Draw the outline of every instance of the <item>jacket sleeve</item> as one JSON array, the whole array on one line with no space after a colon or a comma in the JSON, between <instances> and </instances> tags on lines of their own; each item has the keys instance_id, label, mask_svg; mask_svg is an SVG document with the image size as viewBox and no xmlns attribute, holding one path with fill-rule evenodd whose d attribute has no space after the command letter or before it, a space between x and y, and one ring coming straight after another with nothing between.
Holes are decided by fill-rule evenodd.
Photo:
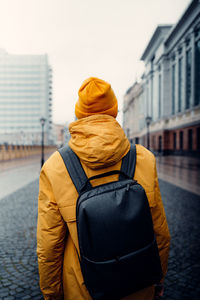
<instances>
[{"instance_id":1,"label":"jacket sleeve","mask_svg":"<svg viewBox=\"0 0 200 300\"><path fill-rule=\"evenodd\" d=\"M170 242L170 236L167 222L163 204L162 201L159 186L156 167L156 161L154 164L155 183L154 190L155 204L151 209L152 216L154 227L154 231L155 233L158 246L159 253L163 272L163 276L162 283L167 272L168 258Z\"/></svg>"},{"instance_id":2,"label":"jacket sleeve","mask_svg":"<svg viewBox=\"0 0 200 300\"><path fill-rule=\"evenodd\" d=\"M66 235L66 226L64 221L60 213L56 202L51 184L47 174L48 170L45 171L45 164L40 175L39 193L38 202L38 213L37 236L37 249L38 261L40 280L40 287L43 294L45 300L57 300L63 299L62 276L63 255L64 251L64 242Z\"/></svg>"}]
</instances>

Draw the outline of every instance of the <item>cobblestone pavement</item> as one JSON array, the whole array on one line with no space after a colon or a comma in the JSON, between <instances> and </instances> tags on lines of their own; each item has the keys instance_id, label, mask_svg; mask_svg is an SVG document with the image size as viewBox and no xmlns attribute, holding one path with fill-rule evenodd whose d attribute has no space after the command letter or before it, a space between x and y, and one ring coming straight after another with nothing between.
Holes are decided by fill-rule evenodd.
<instances>
[{"instance_id":1,"label":"cobblestone pavement","mask_svg":"<svg viewBox=\"0 0 200 300\"><path fill-rule=\"evenodd\" d=\"M186 190L190 192L194 193L200 196L200 184L199 186L200 178L200 159L198 158L182 156L156 156L158 174L159 178L163 180L185 189Z\"/></svg>"},{"instance_id":2,"label":"cobblestone pavement","mask_svg":"<svg viewBox=\"0 0 200 300\"><path fill-rule=\"evenodd\" d=\"M42 295L41 295L38 283L39 279L38 274L36 252L36 233L37 211L37 204L38 182L37 180L0 201L1 208L0 213L0 262L1 266L0 271L0 299L4 299L8 300L15 299L43 299Z\"/></svg>"},{"instance_id":3,"label":"cobblestone pavement","mask_svg":"<svg viewBox=\"0 0 200 300\"><path fill-rule=\"evenodd\" d=\"M183 190L171 184L161 181L160 182L160 187L171 236L171 246L169 259L168 272L165 281L165 300L200 300L200 198L199 196Z\"/></svg>"},{"instance_id":4,"label":"cobblestone pavement","mask_svg":"<svg viewBox=\"0 0 200 300\"><path fill-rule=\"evenodd\" d=\"M39 283L36 253L36 229L38 181L36 181L1 200L0 221L0 287L0 299L4 299L8 300L15 299L43 299L39 289ZM163 181L160 181L160 185L172 239L171 244L168 273L165 282L165 295L164 300L200 300L200 287L199 283L200 273L200 223L199 219L200 213L200 197Z\"/></svg>"}]
</instances>

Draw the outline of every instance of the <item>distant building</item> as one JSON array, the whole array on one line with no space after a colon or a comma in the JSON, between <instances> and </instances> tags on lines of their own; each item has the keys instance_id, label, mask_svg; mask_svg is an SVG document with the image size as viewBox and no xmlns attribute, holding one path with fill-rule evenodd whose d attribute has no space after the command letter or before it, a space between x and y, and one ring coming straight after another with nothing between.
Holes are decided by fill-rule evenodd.
<instances>
[{"instance_id":1,"label":"distant building","mask_svg":"<svg viewBox=\"0 0 200 300\"><path fill-rule=\"evenodd\" d=\"M151 117L150 132L150 147L153 151L165 154L200 154L200 54L200 2L197 0L193 0L178 22L175 26L167 25L158 26L148 44L141 58L145 64L145 69L141 82L143 89L143 110L145 118ZM147 145L147 127L144 126L137 135L141 144ZM124 100L124 107L125 105L126 100ZM130 104L130 111L132 109Z\"/></svg>"},{"instance_id":2,"label":"distant building","mask_svg":"<svg viewBox=\"0 0 200 300\"><path fill-rule=\"evenodd\" d=\"M135 82L132 87L129 88L126 93L124 97L123 116L123 127L127 136L131 143L139 143L141 130L145 127L144 113L143 109L144 103L144 99L143 86L141 83Z\"/></svg>"},{"instance_id":3,"label":"distant building","mask_svg":"<svg viewBox=\"0 0 200 300\"><path fill-rule=\"evenodd\" d=\"M61 124L53 124L53 128L55 137L55 142L58 148L59 148L68 143L70 136L68 128L68 123L64 124L65 125Z\"/></svg>"},{"instance_id":4,"label":"distant building","mask_svg":"<svg viewBox=\"0 0 200 300\"><path fill-rule=\"evenodd\" d=\"M52 125L52 117L51 112L52 108L52 71L49 65L47 55L12 55L0 49L0 144L6 143L11 144L27 144L32 145L41 143L41 128L40 119L45 117L44 133L45 131L45 144L52 144L54 141L51 133Z\"/></svg>"}]
</instances>

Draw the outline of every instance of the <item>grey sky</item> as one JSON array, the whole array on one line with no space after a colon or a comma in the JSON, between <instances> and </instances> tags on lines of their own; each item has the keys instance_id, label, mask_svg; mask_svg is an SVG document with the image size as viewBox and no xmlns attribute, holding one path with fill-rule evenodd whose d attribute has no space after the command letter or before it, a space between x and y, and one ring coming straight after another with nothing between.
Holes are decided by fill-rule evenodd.
<instances>
[{"instance_id":1,"label":"grey sky","mask_svg":"<svg viewBox=\"0 0 200 300\"><path fill-rule=\"evenodd\" d=\"M86 0L0 0L0 47L13 54L39 54L48 53L49 61L53 69L53 122L62 123L74 120L74 105L77 99L77 92L84 79L93 76L99 77L111 83L119 102L120 110L122 107L123 95L141 73L142 65L139 60L153 32L158 24L176 23L190 2L189 0Z\"/></svg>"}]
</instances>

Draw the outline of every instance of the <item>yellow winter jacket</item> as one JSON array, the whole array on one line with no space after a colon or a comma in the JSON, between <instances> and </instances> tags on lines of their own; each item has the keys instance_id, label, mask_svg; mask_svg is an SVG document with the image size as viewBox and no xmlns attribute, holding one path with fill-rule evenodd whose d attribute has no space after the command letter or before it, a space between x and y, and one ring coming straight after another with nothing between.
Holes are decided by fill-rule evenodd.
<instances>
[{"instance_id":1,"label":"yellow winter jacket","mask_svg":"<svg viewBox=\"0 0 200 300\"><path fill-rule=\"evenodd\" d=\"M37 249L40 279L40 287L45 299L88 300L92 299L91 298L84 284L77 253L79 249L76 225L76 202L78 195L64 164L60 154L56 151L46 162L41 170L39 191L38 208ZM70 124L69 131L70 129L71 137L69 144L72 149L79 157L83 167L88 177L98 174L113 170L119 170L121 166L121 159L126 155L130 148L130 144L118 122L113 117L106 115L94 115L79 120ZM134 179L145 188L151 210L152 216L163 272L166 275L170 237L164 210L159 190L155 159L152 153L140 145L136 146L137 157L135 173ZM148 287L125 298L127 300L152 300L154 295L154 287ZM112 181L117 179L117 174L110 177L97 179L92 182L93 186Z\"/></svg>"}]
</instances>

